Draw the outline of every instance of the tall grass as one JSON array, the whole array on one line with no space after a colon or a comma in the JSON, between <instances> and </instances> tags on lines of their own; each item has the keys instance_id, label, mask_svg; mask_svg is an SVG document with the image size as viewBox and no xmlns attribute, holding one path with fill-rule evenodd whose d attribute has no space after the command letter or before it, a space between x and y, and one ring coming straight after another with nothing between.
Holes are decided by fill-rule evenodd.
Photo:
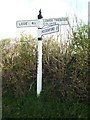
<instances>
[{"instance_id":1,"label":"tall grass","mask_svg":"<svg viewBox=\"0 0 90 120\"><path fill-rule=\"evenodd\" d=\"M50 93L61 98L70 99L68 98L79 99L87 99L87 85L88 83L87 78L88 58L88 44L87 29L87 25L82 24L78 25L77 23L77 26L75 30L72 29L73 39L72 37L72 41L68 46L68 43L63 44L54 39L43 40L43 90L46 86L50 87ZM15 38L15 43L12 44L10 39L8 39L2 40L2 61L3 69L2 73L3 83L3 95L8 92L12 92L14 97L23 96L29 91L33 84L36 84L37 63L37 40L31 37L31 35L22 35L19 41Z\"/></svg>"}]
</instances>

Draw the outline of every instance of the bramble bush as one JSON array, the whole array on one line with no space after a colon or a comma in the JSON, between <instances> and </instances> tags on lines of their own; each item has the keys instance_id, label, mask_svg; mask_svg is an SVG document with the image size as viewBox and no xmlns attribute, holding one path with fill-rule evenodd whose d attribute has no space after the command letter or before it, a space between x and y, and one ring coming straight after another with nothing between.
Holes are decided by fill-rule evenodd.
<instances>
[{"instance_id":1,"label":"bramble bush","mask_svg":"<svg viewBox=\"0 0 90 120\"><path fill-rule=\"evenodd\" d=\"M88 65L88 26L81 22L79 25L77 22L77 25L74 30L72 27L72 36L69 38L71 42L69 42L69 39L64 45L62 42L58 42L56 39L48 38L48 40L43 40L43 88L42 95L43 93L47 96L52 96L58 98L62 100L74 100L87 101L88 97L87 93L88 93L87 87L88 87L87 73ZM17 38L12 41L11 39L5 39L1 41L2 53L2 65L3 67L2 72L3 92L3 96L8 94L13 97L18 97L27 95L27 93L34 87L32 86L36 86L37 65L37 45L38 41L30 35L28 35L22 34L20 39L17 39Z\"/></svg>"}]
</instances>

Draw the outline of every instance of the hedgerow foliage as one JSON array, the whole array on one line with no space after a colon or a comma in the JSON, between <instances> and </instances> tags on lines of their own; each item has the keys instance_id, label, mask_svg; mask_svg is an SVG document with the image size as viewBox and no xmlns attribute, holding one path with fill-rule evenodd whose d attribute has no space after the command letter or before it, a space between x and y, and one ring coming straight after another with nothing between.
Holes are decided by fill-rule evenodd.
<instances>
[{"instance_id":1,"label":"hedgerow foliage","mask_svg":"<svg viewBox=\"0 0 90 120\"><path fill-rule=\"evenodd\" d=\"M76 25L75 29L71 28L72 30L72 35L66 43L64 45L62 42L58 42L56 39L50 38L46 40L43 39L43 89L42 94L44 94L48 96L49 97L53 96L59 98L63 100L73 100L73 99L86 101L88 96L87 94L88 92L87 88L88 83L87 79L88 59L88 30L88 26L82 23ZM5 39L1 41L2 53L2 65L3 67L2 72L3 92L3 96L9 94L13 97L17 97L24 96L32 89L35 84L36 86L37 66L37 43L38 43L37 39L35 39L30 35L28 35L22 34L20 39L15 39L13 40L9 39Z\"/></svg>"}]
</instances>

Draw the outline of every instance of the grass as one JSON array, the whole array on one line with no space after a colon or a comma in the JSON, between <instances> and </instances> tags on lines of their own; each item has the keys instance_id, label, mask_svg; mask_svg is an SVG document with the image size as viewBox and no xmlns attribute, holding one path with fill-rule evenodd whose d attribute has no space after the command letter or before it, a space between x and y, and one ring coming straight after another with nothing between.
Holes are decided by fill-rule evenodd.
<instances>
[{"instance_id":1,"label":"grass","mask_svg":"<svg viewBox=\"0 0 90 120\"><path fill-rule=\"evenodd\" d=\"M3 119L8 118L82 118L87 119L88 115L88 108L87 104L83 103L80 103L76 101L77 102L72 101L74 102L67 101L65 102L61 102L60 99L53 98L47 95L42 92L40 97L37 98L35 90L32 90L27 96L20 98L16 98L18 99L10 97L10 95L8 96L3 97Z\"/></svg>"}]
</instances>

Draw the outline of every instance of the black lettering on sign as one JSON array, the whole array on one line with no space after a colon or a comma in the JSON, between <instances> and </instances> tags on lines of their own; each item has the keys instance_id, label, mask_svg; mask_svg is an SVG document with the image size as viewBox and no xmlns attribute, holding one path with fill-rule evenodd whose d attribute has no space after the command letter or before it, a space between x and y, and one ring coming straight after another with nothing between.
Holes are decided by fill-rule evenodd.
<instances>
[{"instance_id":1,"label":"black lettering on sign","mask_svg":"<svg viewBox=\"0 0 90 120\"><path fill-rule=\"evenodd\" d=\"M36 24L36 22L32 22L32 24Z\"/></svg>"},{"instance_id":2,"label":"black lettering on sign","mask_svg":"<svg viewBox=\"0 0 90 120\"><path fill-rule=\"evenodd\" d=\"M56 28L54 27L52 27L51 30L52 31Z\"/></svg>"},{"instance_id":3,"label":"black lettering on sign","mask_svg":"<svg viewBox=\"0 0 90 120\"><path fill-rule=\"evenodd\" d=\"M19 22L19 27L21 25Z\"/></svg>"},{"instance_id":4,"label":"black lettering on sign","mask_svg":"<svg viewBox=\"0 0 90 120\"><path fill-rule=\"evenodd\" d=\"M53 20L58 21L67 21L67 20L66 16L65 18L63 17L61 18L56 18Z\"/></svg>"},{"instance_id":5,"label":"black lettering on sign","mask_svg":"<svg viewBox=\"0 0 90 120\"><path fill-rule=\"evenodd\" d=\"M45 33L50 31L54 31L55 29L55 27L53 27L48 29L42 30L42 33Z\"/></svg>"},{"instance_id":6,"label":"black lettering on sign","mask_svg":"<svg viewBox=\"0 0 90 120\"><path fill-rule=\"evenodd\" d=\"M56 26L56 30L60 29L58 28L60 27Z\"/></svg>"},{"instance_id":7,"label":"black lettering on sign","mask_svg":"<svg viewBox=\"0 0 90 120\"><path fill-rule=\"evenodd\" d=\"M44 22L53 22L53 19L45 19Z\"/></svg>"},{"instance_id":8,"label":"black lettering on sign","mask_svg":"<svg viewBox=\"0 0 90 120\"><path fill-rule=\"evenodd\" d=\"M27 22L21 22L21 24L22 26L27 25Z\"/></svg>"},{"instance_id":9,"label":"black lettering on sign","mask_svg":"<svg viewBox=\"0 0 90 120\"><path fill-rule=\"evenodd\" d=\"M62 21L64 19L60 18L56 18L55 21Z\"/></svg>"}]
</instances>

